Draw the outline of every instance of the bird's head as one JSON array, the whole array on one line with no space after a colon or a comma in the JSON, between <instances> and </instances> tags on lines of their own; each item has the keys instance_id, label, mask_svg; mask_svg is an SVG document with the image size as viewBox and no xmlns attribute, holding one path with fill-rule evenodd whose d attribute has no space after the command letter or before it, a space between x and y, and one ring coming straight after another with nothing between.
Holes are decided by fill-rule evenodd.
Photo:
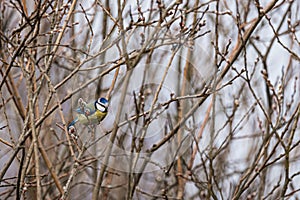
<instances>
[{"instance_id":1,"label":"bird's head","mask_svg":"<svg viewBox=\"0 0 300 200\"><path fill-rule=\"evenodd\" d=\"M108 106L108 100L105 98L100 98L96 101L95 102L95 109L100 111L103 112L107 112Z\"/></svg>"}]
</instances>

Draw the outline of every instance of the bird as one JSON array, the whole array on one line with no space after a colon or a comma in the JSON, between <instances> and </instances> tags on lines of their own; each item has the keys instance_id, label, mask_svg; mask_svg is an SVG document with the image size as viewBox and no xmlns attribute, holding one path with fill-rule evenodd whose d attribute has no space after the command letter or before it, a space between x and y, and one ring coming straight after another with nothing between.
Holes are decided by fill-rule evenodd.
<instances>
[{"instance_id":1,"label":"bird","mask_svg":"<svg viewBox=\"0 0 300 200\"><path fill-rule=\"evenodd\" d=\"M92 125L99 124L106 116L108 112L108 107L109 101L105 98L101 97L94 102L87 104L81 97L78 101L79 107L75 110L77 114L77 117L69 124L67 128L70 134L72 134L76 131L75 126L76 123L79 122L84 125Z\"/></svg>"}]
</instances>

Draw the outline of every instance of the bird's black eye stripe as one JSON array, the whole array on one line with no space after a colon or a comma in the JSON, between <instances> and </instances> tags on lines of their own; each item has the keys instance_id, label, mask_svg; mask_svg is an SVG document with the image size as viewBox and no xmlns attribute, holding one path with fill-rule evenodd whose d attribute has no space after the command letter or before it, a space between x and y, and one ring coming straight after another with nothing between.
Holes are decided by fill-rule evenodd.
<instances>
[{"instance_id":1,"label":"bird's black eye stripe","mask_svg":"<svg viewBox=\"0 0 300 200\"><path fill-rule=\"evenodd\" d=\"M99 104L104 107L105 109L106 107L106 105L102 103Z\"/></svg>"},{"instance_id":2,"label":"bird's black eye stripe","mask_svg":"<svg viewBox=\"0 0 300 200\"><path fill-rule=\"evenodd\" d=\"M96 109L102 112L104 112L108 109L101 103L96 103Z\"/></svg>"}]
</instances>

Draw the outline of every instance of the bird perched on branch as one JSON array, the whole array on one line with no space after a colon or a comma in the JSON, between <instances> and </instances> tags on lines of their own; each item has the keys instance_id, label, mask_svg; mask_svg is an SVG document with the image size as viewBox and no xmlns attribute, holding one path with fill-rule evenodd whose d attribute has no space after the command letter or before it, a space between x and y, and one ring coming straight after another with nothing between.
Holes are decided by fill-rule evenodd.
<instances>
[{"instance_id":1,"label":"bird perched on branch","mask_svg":"<svg viewBox=\"0 0 300 200\"><path fill-rule=\"evenodd\" d=\"M108 100L105 98L100 98L93 103L88 104L80 98L78 101L79 107L75 110L78 115L77 116L67 127L70 134L73 134L75 131L75 125L78 121L79 122L84 125L91 125L98 124L104 119L107 114L108 108Z\"/></svg>"}]
</instances>

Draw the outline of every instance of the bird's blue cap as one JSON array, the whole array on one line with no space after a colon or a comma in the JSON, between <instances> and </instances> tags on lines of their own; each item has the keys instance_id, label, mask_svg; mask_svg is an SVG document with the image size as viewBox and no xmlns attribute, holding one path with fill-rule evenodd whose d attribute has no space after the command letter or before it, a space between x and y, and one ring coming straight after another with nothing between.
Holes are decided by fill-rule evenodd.
<instances>
[{"instance_id":1,"label":"bird's blue cap","mask_svg":"<svg viewBox=\"0 0 300 200\"><path fill-rule=\"evenodd\" d=\"M99 102L100 100L100 103L107 104L108 104L108 100L105 98L100 98Z\"/></svg>"}]
</instances>

